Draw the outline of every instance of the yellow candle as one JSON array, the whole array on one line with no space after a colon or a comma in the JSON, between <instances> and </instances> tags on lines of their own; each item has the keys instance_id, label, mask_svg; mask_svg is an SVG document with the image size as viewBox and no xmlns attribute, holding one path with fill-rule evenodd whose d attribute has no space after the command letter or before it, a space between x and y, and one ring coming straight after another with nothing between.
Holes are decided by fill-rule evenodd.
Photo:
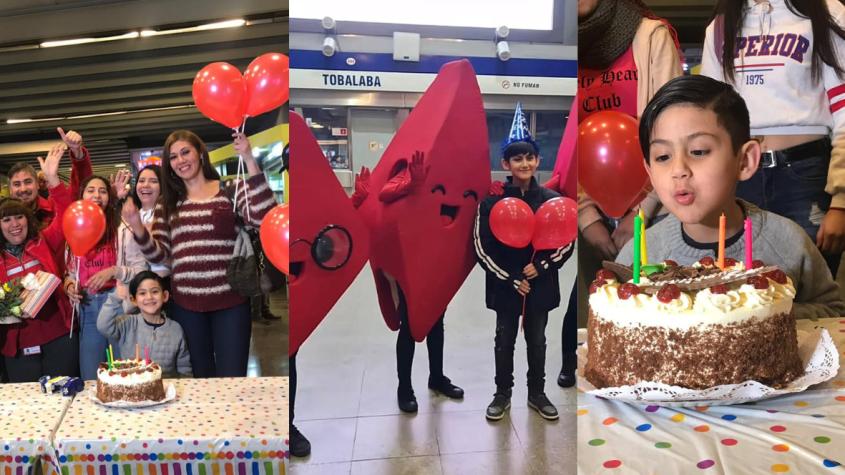
<instances>
[{"instance_id":1,"label":"yellow candle","mask_svg":"<svg viewBox=\"0 0 845 475\"><path fill-rule=\"evenodd\" d=\"M644 266L648 264L647 250L645 226L645 220L644 213L642 209L639 210L639 216L641 221L641 225L640 234L641 232L640 250L641 264Z\"/></svg>"},{"instance_id":2,"label":"yellow candle","mask_svg":"<svg viewBox=\"0 0 845 475\"><path fill-rule=\"evenodd\" d=\"M724 213L722 213L719 220L719 230L718 253L718 266L720 269L724 269L725 250L726 230L726 217Z\"/></svg>"}]
</instances>

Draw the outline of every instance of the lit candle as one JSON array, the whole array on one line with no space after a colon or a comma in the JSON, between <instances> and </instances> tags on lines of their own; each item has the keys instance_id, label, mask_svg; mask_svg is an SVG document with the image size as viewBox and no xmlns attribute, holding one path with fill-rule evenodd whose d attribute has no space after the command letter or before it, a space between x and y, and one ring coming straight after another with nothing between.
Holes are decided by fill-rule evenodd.
<instances>
[{"instance_id":1,"label":"lit candle","mask_svg":"<svg viewBox=\"0 0 845 475\"><path fill-rule=\"evenodd\" d=\"M718 266L720 269L724 269L725 250L726 230L726 217L724 213L722 213L719 219L719 230L718 253Z\"/></svg>"},{"instance_id":2,"label":"lit candle","mask_svg":"<svg viewBox=\"0 0 845 475\"><path fill-rule=\"evenodd\" d=\"M746 218L744 222L745 246L745 269L751 269L753 260L752 230L752 223L750 218Z\"/></svg>"},{"instance_id":3,"label":"lit candle","mask_svg":"<svg viewBox=\"0 0 845 475\"><path fill-rule=\"evenodd\" d=\"M646 242L645 221L644 211L641 208L639 211L639 217L641 221L641 257L641 262L642 266L646 266L648 263L647 246Z\"/></svg>"},{"instance_id":4,"label":"lit candle","mask_svg":"<svg viewBox=\"0 0 845 475\"><path fill-rule=\"evenodd\" d=\"M638 285L640 281L641 263L641 250L642 228L642 221L639 215L635 215L634 220L634 232L633 255L633 282Z\"/></svg>"}]
</instances>

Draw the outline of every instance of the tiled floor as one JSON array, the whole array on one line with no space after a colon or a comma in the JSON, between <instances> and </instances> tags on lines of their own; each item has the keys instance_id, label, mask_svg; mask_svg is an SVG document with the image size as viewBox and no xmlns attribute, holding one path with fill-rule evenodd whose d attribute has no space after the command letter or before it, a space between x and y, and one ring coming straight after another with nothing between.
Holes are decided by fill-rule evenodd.
<instances>
[{"instance_id":1,"label":"tiled floor","mask_svg":"<svg viewBox=\"0 0 845 475\"><path fill-rule=\"evenodd\" d=\"M555 422L545 421L526 405L525 373L527 368L524 340L518 340L515 357L515 386L510 415L495 424L484 419L484 411L494 392L493 340L496 314L484 307L484 273L476 267L446 312L445 373L467 393L463 401L453 401L429 392L426 386L428 373L426 345L417 344L413 380L420 409L417 415L402 414L396 405L395 334L387 329L378 311L371 271L366 267L347 292L298 353L299 389L297 396L297 426L312 442L312 456L293 460L291 472L296 475L329 474L575 474L575 389L563 390L554 383L560 367L560 332L564 308L552 312L547 330L547 395L558 408L562 418ZM574 265L568 263L560 273L564 303L572 284Z\"/></svg>"},{"instance_id":2,"label":"tiled floor","mask_svg":"<svg viewBox=\"0 0 845 475\"><path fill-rule=\"evenodd\" d=\"M288 376L288 358L287 354L289 333L288 328L288 304L286 295L284 290L279 290L270 295L270 308L272 313L282 317L281 319L253 321L252 336L248 365L247 376Z\"/></svg>"}]
</instances>

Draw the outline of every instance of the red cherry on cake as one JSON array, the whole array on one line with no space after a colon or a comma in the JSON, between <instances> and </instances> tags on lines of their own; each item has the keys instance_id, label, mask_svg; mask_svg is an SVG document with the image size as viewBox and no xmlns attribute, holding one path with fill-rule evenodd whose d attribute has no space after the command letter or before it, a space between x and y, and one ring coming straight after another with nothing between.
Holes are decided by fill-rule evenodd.
<instances>
[{"instance_id":1,"label":"red cherry on cake","mask_svg":"<svg viewBox=\"0 0 845 475\"><path fill-rule=\"evenodd\" d=\"M626 283L621 286L617 289L617 294L620 299L625 300L629 298L634 295L640 294L640 289L636 284L630 283Z\"/></svg>"},{"instance_id":2,"label":"red cherry on cake","mask_svg":"<svg viewBox=\"0 0 845 475\"><path fill-rule=\"evenodd\" d=\"M659 290L657 294L657 298L660 302L664 303L668 303L675 299L680 297L681 292L678 286L673 284L666 284Z\"/></svg>"},{"instance_id":3,"label":"red cherry on cake","mask_svg":"<svg viewBox=\"0 0 845 475\"><path fill-rule=\"evenodd\" d=\"M763 276L752 276L747 279L746 283L753 285L755 289L763 290L769 288L769 283L767 278Z\"/></svg>"},{"instance_id":4,"label":"red cherry on cake","mask_svg":"<svg viewBox=\"0 0 845 475\"><path fill-rule=\"evenodd\" d=\"M592 282L591 283L589 287L589 294L591 294L595 293L598 289L600 287L606 284L607 283L605 280L597 279Z\"/></svg>"},{"instance_id":5,"label":"red cherry on cake","mask_svg":"<svg viewBox=\"0 0 845 475\"><path fill-rule=\"evenodd\" d=\"M616 274L609 270L605 269L601 269L596 272L595 280L618 280Z\"/></svg>"},{"instance_id":6,"label":"red cherry on cake","mask_svg":"<svg viewBox=\"0 0 845 475\"><path fill-rule=\"evenodd\" d=\"M675 261L670 259L666 259L665 261L664 259L664 265L667 267L678 267L678 263Z\"/></svg>"},{"instance_id":7,"label":"red cherry on cake","mask_svg":"<svg viewBox=\"0 0 845 475\"><path fill-rule=\"evenodd\" d=\"M705 256L699 260L699 262L702 266L707 267L711 267L715 265L715 262L713 258L709 256Z\"/></svg>"},{"instance_id":8,"label":"red cherry on cake","mask_svg":"<svg viewBox=\"0 0 845 475\"><path fill-rule=\"evenodd\" d=\"M725 267L731 267L736 266L738 262L735 259L726 257L724 260L724 263Z\"/></svg>"},{"instance_id":9,"label":"red cherry on cake","mask_svg":"<svg viewBox=\"0 0 845 475\"><path fill-rule=\"evenodd\" d=\"M755 269L758 268L763 267L766 265L760 260L752 260L751 269Z\"/></svg>"},{"instance_id":10,"label":"red cherry on cake","mask_svg":"<svg viewBox=\"0 0 845 475\"><path fill-rule=\"evenodd\" d=\"M711 287L710 288L710 292L713 294L725 294L729 291L729 287L727 285L723 284L718 284Z\"/></svg>"},{"instance_id":11,"label":"red cherry on cake","mask_svg":"<svg viewBox=\"0 0 845 475\"><path fill-rule=\"evenodd\" d=\"M764 273L763 275L768 278L778 283L778 284L785 285L787 282L787 278L786 274L782 271L778 269L772 271Z\"/></svg>"}]
</instances>

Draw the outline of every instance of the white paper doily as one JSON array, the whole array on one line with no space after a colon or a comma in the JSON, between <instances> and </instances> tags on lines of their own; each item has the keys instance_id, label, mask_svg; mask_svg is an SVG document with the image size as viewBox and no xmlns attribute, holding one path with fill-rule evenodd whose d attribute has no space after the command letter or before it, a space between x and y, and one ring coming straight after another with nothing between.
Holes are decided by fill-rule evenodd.
<instances>
[{"instance_id":1,"label":"white paper doily","mask_svg":"<svg viewBox=\"0 0 845 475\"><path fill-rule=\"evenodd\" d=\"M102 402L97 397L95 384L88 392L89 398L96 403L104 406L118 408L136 408L153 406L167 403L176 399L176 389L173 383L169 383L165 390L165 398L159 401L140 401L134 402L124 401Z\"/></svg>"},{"instance_id":2,"label":"white paper doily","mask_svg":"<svg viewBox=\"0 0 845 475\"><path fill-rule=\"evenodd\" d=\"M582 391L604 398L635 403L655 403L667 406L725 405L740 404L803 391L812 385L819 384L835 377L839 369L839 354L827 329L823 328L812 332L798 331L799 354L804 365L805 373L782 389L775 389L755 381L751 380L738 384L716 386L701 390L696 390L654 382L641 382L632 386L612 387L597 389L584 377L584 370L587 360L587 343L582 345L577 349L578 363L578 388Z\"/></svg>"}]
</instances>

